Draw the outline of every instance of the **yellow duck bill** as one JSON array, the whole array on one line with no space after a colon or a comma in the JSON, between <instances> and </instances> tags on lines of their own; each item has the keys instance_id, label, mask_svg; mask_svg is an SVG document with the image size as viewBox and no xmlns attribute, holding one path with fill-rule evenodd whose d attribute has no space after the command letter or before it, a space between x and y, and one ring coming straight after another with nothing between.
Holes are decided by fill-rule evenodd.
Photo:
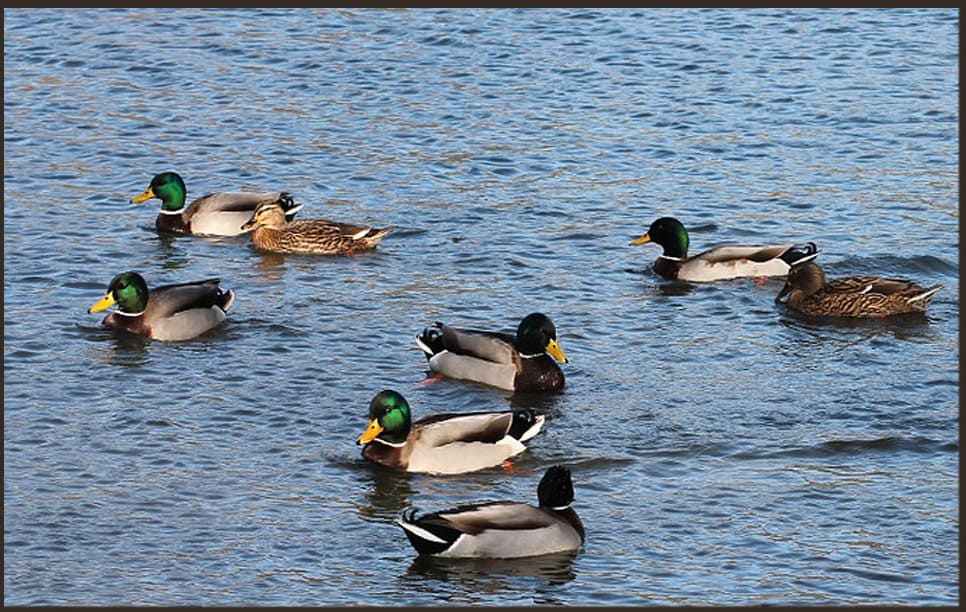
<instances>
[{"instance_id":1,"label":"yellow duck bill","mask_svg":"<svg viewBox=\"0 0 966 612\"><path fill-rule=\"evenodd\" d=\"M637 238L636 238L629 243L631 245L637 245L644 244L651 241L649 234L645 234Z\"/></svg>"},{"instance_id":2,"label":"yellow duck bill","mask_svg":"<svg viewBox=\"0 0 966 612\"><path fill-rule=\"evenodd\" d=\"M383 427L379 423L377 419L370 420L370 422L368 427L365 432L361 435L357 441L357 444L366 444L370 442L378 436L383 431Z\"/></svg>"},{"instance_id":3,"label":"yellow duck bill","mask_svg":"<svg viewBox=\"0 0 966 612\"><path fill-rule=\"evenodd\" d=\"M156 197L153 191L150 187L139 195L131 199L131 203L137 204Z\"/></svg>"},{"instance_id":4,"label":"yellow duck bill","mask_svg":"<svg viewBox=\"0 0 966 612\"><path fill-rule=\"evenodd\" d=\"M88 314L100 312L116 304L116 300L114 298L113 293L108 293L102 298L88 309Z\"/></svg>"},{"instance_id":5,"label":"yellow duck bill","mask_svg":"<svg viewBox=\"0 0 966 612\"><path fill-rule=\"evenodd\" d=\"M568 363L569 360L563 350L556 341L551 339L546 347L547 352L558 361L562 363Z\"/></svg>"}]
</instances>

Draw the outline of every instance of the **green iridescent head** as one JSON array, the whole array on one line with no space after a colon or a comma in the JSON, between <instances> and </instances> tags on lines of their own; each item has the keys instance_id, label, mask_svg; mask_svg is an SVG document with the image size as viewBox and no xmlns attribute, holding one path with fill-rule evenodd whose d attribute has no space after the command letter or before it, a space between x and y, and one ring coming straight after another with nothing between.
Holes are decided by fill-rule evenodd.
<instances>
[{"instance_id":1,"label":"green iridescent head","mask_svg":"<svg viewBox=\"0 0 966 612\"><path fill-rule=\"evenodd\" d=\"M565 363L569 361L564 352L557 342L557 334L553 322L545 315L541 313L532 313L523 319L519 325L516 334L515 348L523 355L537 355L546 351L558 361Z\"/></svg>"},{"instance_id":2,"label":"green iridescent head","mask_svg":"<svg viewBox=\"0 0 966 612\"><path fill-rule=\"evenodd\" d=\"M118 305L118 309L122 314L135 315L142 313L146 309L148 298L148 287L142 276L135 272L129 271L117 275L112 280L104 297L89 308L88 313L94 313L102 311L116 304Z\"/></svg>"},{"instance_id":3,"label":"green iridescent head","mask_svg":"<svg viewBox=\"0 0 966 612\"><path fill-rule=\"evenodd\" d=\"M152 180L148 188L141 194L133 198L131 202L136 204L156 197L162 201L161 209L168 211L178 211L184 207L186 199L186 186L180 175L175 172L165 172L156 175Z\"/></svg>"},{"instance_id":4,"label":"green iridescent head","mask_svg":"<svg viewBox=\"0 0 966 612\"><path fill-rule=\"evenodd\" d=\"M366 431L359 437L357 444L367 444L377 437L391 443L401 443L405 441L410 431L411 423L410 407L401 394L392 390L384 390L377 394L371 401L369 409L369 425Z\"/></svg>"},{"instance_id":5,"label":"green iridescent head","mask_svg":"<svg viewBox=\"0 0 966 612\"><path fill-rule=\"evenodd\" d=\"M689 237L685 228L677 219L670 217L662 217L653 222L648 229L647 233L633 240L630 244L635 245L644 244L648 242L653 242L663 247L663 255L671 257L686 258L689 245Z\"/></svg>"}]
</instances>

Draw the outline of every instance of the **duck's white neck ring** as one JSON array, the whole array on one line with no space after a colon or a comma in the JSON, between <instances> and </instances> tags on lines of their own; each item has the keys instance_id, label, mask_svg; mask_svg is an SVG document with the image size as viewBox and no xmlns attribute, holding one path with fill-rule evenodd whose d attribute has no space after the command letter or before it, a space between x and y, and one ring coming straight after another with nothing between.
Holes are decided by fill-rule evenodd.
<instances>
[{"instance_id":1,"label":"duck's white neck ring","mask_svg":"<svg viewBox=\"0 0 966 612\"><path fill-rule=\"evenodd\" d=\"M563 506L557 507L551 507L552 510L560 512L561 511L567 510L571 506L568 504Z\"/></svg>"},{"instance_id":2,"label":"duck's white neck ring","mask_svg":"<svg viewBox=\"0 0 966 612\"><path fill-rule=\"evenodd\" d=\"M164 208L160 209L159 214L170 215L178 215L182 214L185 208L183 205L182 207L178 209L173 211L165 209Z\"/></svg>"},{"instance_id":3,"label":"duck's white neck ring","mask_svg":"<svg viewBox=\"0 0 966 612\"><path fill-rule=\"evenodd\" d=\"M124 312L120 310L115 310L114 312L119 315L125 316L128 317L137 317L143 315L145 311L143 310L136 313L132 313Z\"/></svg>"},{"instance_id":4,"label":"duck's white neck ring","mask_svg":"<svg viewBox=\"0 0 966 612\"><path fill-rule=\"evenodd\" d=\"M381 444L392 447L397 448L401 448L405 446L405 441L400 443L393 443L380 438L373 439L373 443L377 441Z\"/></svg>"},{"instance_id":5,"label":"duck's white neck ring","mask_svg":"<svg viewBox=\"0 0 966 612\"><path fill-rule=\"evenodd\" d=\"M664 259L672 261L682 261L685 259L683 258L664 255L663 254L658 257L660 259Z\"/></svg>"}]
</instances>

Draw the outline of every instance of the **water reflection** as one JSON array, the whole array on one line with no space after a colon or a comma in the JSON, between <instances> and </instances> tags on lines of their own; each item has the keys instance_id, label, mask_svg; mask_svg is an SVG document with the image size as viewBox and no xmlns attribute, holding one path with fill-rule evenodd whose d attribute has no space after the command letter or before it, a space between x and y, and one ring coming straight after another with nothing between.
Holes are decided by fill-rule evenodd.
<instances>
[{"instance_id":1,"label":"water reflection","mask_svg":"<svg viewBox=\"0 0 966 612\"><path fill-rule=\"evenodd\" d=\"M410 506L413 494L410 478L410 474L375 464L367 464L360 481L360 486L364 492L365 503L359 504L357 508L360 516L366 519L374 518L389 521L395 520L406 507Z\"/></svg>"},{"instance_id":2,"label":"water reflection","mask_svg":"<svg viewBox=\"0 0 966 612\"><path fill-rule=\"evenodd\" d=\"M406 578L431 579L458 583L464 588L481 592L501 592L517 590L512 583L512 578L522 577L539 579L553 585L560 585L571 581L577 576L572 566L577 552L569 552L516 559L448 559L425 555L417 556L407 570Z\"/></svg>"},{"instance_id":3,"label":"water reflection","mask_svg":"<svg viewBox=\"0 0 966 612\"><path fill-rule=\"evenodd\" d=\"M560 392L555 393L515 393L509 397L509 405L510 409L515 410L534 409L538 413L544 415L559 415L559 411L557 407L564 402L564 394Z\"/></svg>"},{"instance_id":4,"label":"water reflection","mask_svg":"<svg viewBox=\"0 0 966 612\"><path fill-rule=\"evenodd\" d=\"M850 332L858 332L862 340L870 340L882 335L890 335L899 340L915 340L932 337L930 322L927 313L912 313L881 318L815 317L803 314L782 306L779 318L780 324L789 329L802 330L813 336L828 337L828 332L835 333L839 331Z\"/></svg>"},{"instance_id":5,"label":"water reflection","mask_svg":"<svg viewBox=\"0 0 966 612\"><path fill-rule=\"evenodd\" d=\"M184 267L190 262L185 252L179 250L176 246L178 235L166 232L159 232L152 227L150 231L155 234L159 250L159 255L158 259L161 263L162 270L176 270Z\"/></svg>"},{"instance_id":6,"label":"water reflection","mask_svg":"<svg viewBox=\"0 0 966 612\"><path fill-rule=\"evenodd\" d=\"M691 294L695 290L696 285L692 283L681 281L667 281L665 282L660 282L657 286L660 295L667 297L678 297Z\"/></svg>"},{"instance_id":7,"label":"water reflection","mask_svg":"<svg viewBox=\"0 0 966 612\"><path fill-rule=\"evenodd\" d=\"M258 253L255 265L255 269L266 283L271 284L280 283L283 281L285 270L285 256L280 254L270 253Z\"/></svg>"},{"instance_id":8,"label":"water reflection","mask_svg":"<svg viewBox=\"0 0 966 612\"><path fill-rule=\"evenodd\" d=\"M148 338L128 332L105 327L99 322L95 325L87 325L77 324L76 327L87 341L91 342L89 352L98 360L106 364L111 364L131 368L142 368L150 357L148 347L152 341Z\"/></svg>"}]
</instances>

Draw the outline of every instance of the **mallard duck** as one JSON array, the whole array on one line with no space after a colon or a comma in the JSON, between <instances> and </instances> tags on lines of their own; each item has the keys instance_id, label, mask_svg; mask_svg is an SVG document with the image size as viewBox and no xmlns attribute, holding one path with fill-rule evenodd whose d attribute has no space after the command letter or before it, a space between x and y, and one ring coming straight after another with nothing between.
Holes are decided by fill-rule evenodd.
<instances>
[{"instance_id":1,"label":"mallard duck","mask_svg":"<svg viewBox=\"0 0 966 612\"><path fill-rule=\"evenodd\" d=\"M284 192L219 192L209 194L195 200L185 209L187 191L182 177L174 172L165 172L156 175L143 193L133 198L131 202L137 204L156 197L162 201L160 212L156 220L156 228L161 231L205 235L234 236L243 233L241 227L251 216L258 204L266 202L276 202L284 209L286 218L291 220L303 204L296 204L290 195Z\"/></svg>"},{"instance_id":2,"label":"mallard duck","mask_svg":"<svg viewBox=\"0 0 966 612\"><path fill-rule=\"evenodd\" d=\"M774 300L779 303L787 296L787 306L810 316L861 317L882 317L901 314L924 312L932 297L943 285L936 285L927 289L907 280L885 279L871 276L845 277L828 281L820 267L812 261L792 267L786 279L786 283Z\"/></svg>"},{"instance_id":3,"label":"mallard duck","mask_svg":"<svg viewBox=\"0 0 966 612\"><path fill-rule=\"evenodd\" d=\"M542 313L532 313L521 320L515 335L498 332L454 328L439 322L425 329L417 338L417 344L426 354L431 370L448 377L474 381L508 390L522 392L541 392L561 389L564 385L564 375L553 359L565 363L569 361L557 340L557 334L553 322Z\"/></svg>"},{"instance_id":4,"label":"mallard duck","mask_svg":"<svg viewBox=\"0 0 966 612\"><path fill-rule=\"evenodd\" d=\"M470 504L417 517L415 508L405 510L397 521L418 553L453 558L517 558L579 550L585 538L585 529L579 517L570 506L574 499L574 491L570 471L563 466L553 466L545 473L538 486L537 492L539 508L526 503L507 501Z\"/></svg>"},{"instance_id":5,"label":"mallard duck","mask_svg":"<svg viewBox=\"0 0 966 612\"><path fill-rule=\"evenodd\" d=\"M637 245L653 242L663 247L663 253L655 262L653 270L666 279L702 282L744 277L784 276L793 264L815 259L819 252L814 243L779 246L752 246L728 245L710 249L691 257L687 256L689 238L686 229L679 221L671 217L662 217L653 222L645 234L633 240L629 245Z\"/></svg>"},{"instance_id":6,"label":"mallard duck","mask_svg":"<svg viewBox=\"0 0 966 612\"><path fill-rule=\"evenodd\" d=\"M377 229L369 226L332 222L326 219L308 219L286 223L282 207L276 203L266 203L259 206L245 224L240 227L244 230L253 229L251 236L252 243L258 251L287 254L351 254L355 252L375 249L381 240L392 228Z\"/></svg>"},{"instance_id":7,"label":"mallard duck","mask_svg":"<svg viewBox=\"0 0 966 612\"><path fill-rule=\"evenodd\" d=\"M119 308L105 317L102 325L159 340L184 340L196 337L219 325L224 319L234 299L234 291L219 289L220 280L216 278L181 284L166 285L149 290L144 278L136 272L128 271L115 276L110 283L105 296L88 309L88 314L100 312L116 304Z\"/></svg>"},{"instance_id":8,"label":"mallard duck","mask_svg":"<svg viewBox=\"0 0 966 612\"><path fill-rule=\"evenodd\" d=\"M461 414L439 414L425 417L413 423L408 402L395 390L383 390L372 399L369 410L369 425L356 444L364 444L363 455L371 461L404 471L443 474L459 474L495 466L527 449L522 443L537 435L544 422L544 417L531 410L465 413Z\"/></svg>"}]
</instances>

